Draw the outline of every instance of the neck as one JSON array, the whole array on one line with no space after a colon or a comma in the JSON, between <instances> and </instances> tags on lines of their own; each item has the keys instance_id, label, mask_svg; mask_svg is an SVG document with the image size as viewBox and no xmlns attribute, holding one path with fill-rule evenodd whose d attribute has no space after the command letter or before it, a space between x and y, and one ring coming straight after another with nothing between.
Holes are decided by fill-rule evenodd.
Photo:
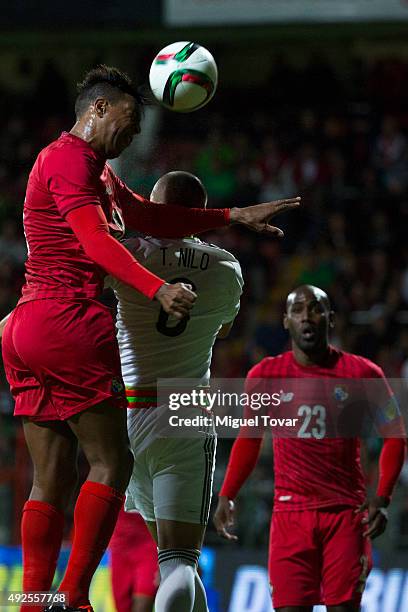
<instances>
[{"instance_id":1,"label":"neck","mask_svg":"<svg viewBox=\"0 0 408 612\"><path fill-rule=\"evenodd\" d=\"M296 344L292 343L292 348L295 359L296 362L303 366L323 365L326 363L330 353L330 348L328 344L326 344L322 347L312 352L307 353L300 348Z\"/></svg>"},{"instance_id":2,"label":"neck","mask_svg":"<svg viewBox=\"0 0 408 612\"><path fill-rule=\"evenodd\" d=\"M89 144L99 156L105 157L105 152L103 147L99 141L95 133L94 123L92 117L88 118L82 118L77 121L70 131L71 134L80 138Z\"/></svg>"}]
</instances>

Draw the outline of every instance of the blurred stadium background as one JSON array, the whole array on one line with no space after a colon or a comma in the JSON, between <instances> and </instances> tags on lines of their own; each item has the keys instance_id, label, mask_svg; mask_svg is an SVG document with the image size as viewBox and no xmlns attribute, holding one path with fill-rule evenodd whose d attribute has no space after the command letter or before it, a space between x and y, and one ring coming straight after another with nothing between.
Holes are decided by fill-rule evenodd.
<instances>
[{"instance_id":1,"label":"blurred stadium background","mask_svg":"<svg viewBox=\"0 0 408 612\"><path fill-rule=\"evenodd\" d=\"M147 110L142 133L124 159L115 162L116 169L132 188L146 196L159 175L174 168L195 172L207 186L212 206L240 205L300 194L304 197L302 211L281 220L287 238L281 244L235 229L207 236L208 240L232 251L242 263L246 284L241 311L230 338L216 346L212 371L218 377L243 377L250 366L265 355L284 351L288 343L280 324L285 294L298 283L310 282L327 290L338 313L334 344L376 360L391 378L408 378L408 3L404 0L178 0L61 2L28 0L3 6L0 18L0 318L9 312L18 300L26 251L22 227L22 209L27 175L38 151L74 123L72 107L76 82L86 70L101 61L124 69L141 84L146 82L152 56L164 45L177 40L193 40L209 47L219 65L219 89L209 106L191 115L176 115L156 107ZM273 487L270 444L265 444L258 468L239 499L238 546L223 544L210 526L202 565L212 612L271 612L265 566ZM0 589L20 589L19 514L31 484L31 467L2 370L0 386ZM408 610L408 464L403 472L391 509L388 531L375 545L375 564L364 599L364 612L403 612ZM113 612L106 563L94 579L93 601L98 612ZM365 461L368 483L375 483L378 446L374 441L366 448ZM231 442L224 440L220 445L215 490L219 488Z\"/></svg>"}]
</instances>

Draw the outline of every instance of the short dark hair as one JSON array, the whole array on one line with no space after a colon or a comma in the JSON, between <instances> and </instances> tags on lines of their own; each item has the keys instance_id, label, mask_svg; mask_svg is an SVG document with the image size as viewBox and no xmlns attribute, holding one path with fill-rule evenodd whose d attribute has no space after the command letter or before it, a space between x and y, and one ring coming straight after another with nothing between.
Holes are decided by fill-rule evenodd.
<instances>
[{"instance_id":1,"label":"short dark hair","mask_svg":"<svg viewBox=\"0 0 408 612\"><path fill-rule=\"evenodd\" d=\"M207 192L199 178L191 173L183 171L172 171L159 178L152 190L151 199L155 202L170 205L177 205L196 208L205 208L207 203Z\"/></svg>"},{"instance_id":2,"label":"short dark hair","mask_svg":"<svg viewBox=\"0 0 408 612\"><path fill-rule=\"evenodd\" d=\"M77 84L77 91L78 93L75 104L75 109L76 117L79 118L93 101L99 97L105 97L111 102L115 103L122 94L128 94L134 97L139 106L143 106L146 101L144 96L132 82L129 76L116 68L101 64L86 73L83 80Z\"/></svg>"}]
</instances>

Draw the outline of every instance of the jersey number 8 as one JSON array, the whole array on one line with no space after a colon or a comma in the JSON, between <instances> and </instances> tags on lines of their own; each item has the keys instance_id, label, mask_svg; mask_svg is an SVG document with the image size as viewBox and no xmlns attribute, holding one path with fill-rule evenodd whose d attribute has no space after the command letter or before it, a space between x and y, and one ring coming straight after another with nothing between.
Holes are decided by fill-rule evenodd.
<instances>
[{"instance_id":1,"label":"jersey number 8","mask_svg":"<svg viewBox=\"0 0 408 612\"><path fill-rule=\"evenodd\" d=\"M163 306L160 309L158 320L156 324L156 328L158 332L166 336L171 337L176 337L182 334L185 330L190 318L189 315L178 321L176 325L170 326L167 325L169 317L169 314L164 311ZM168 282L172 284L181 283L187 284L191 286L193 291L196 291L196 287L194 283L187 278L183 277L179 277Z\"/></svg>"}]
</instances>

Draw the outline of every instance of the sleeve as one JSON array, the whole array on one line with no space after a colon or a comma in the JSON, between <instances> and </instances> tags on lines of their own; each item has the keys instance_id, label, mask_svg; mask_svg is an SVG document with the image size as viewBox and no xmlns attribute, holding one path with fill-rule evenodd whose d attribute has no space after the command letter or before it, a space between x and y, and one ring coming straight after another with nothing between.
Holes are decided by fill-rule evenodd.
<instances>
[{"instance_id":1,"label":"sleeve","mask_svg":"<svg viewBox=\"0 0 408 612\"><path fill-rule=\"evenodd\" d=\"M53 151L44 161L42 171L47 187L55 202L59 212L64 217L71 211L77 208L91 204L100 205L97 189L97 181L100 174L97 163L88 152L76 147L65 147Z\"/></svg>"},{"instance_id":2,"label":"sleeve","mask_svg":"<svg viewBox=\"0 0 408 612\"><path fill-rule=\"evenodd\" d=\"M109 234L109 229L102 207L89 205L70 211L67 215L67 221L78 239L88 257L109 274L140 292L148 298L152 300L157 291L165 282L138 263L125 247Z\"/></svg>"},{"instance_id":3,"label":"sleeve","mask_svg":"<svg viewBox=\"0 0 408 612\"><path fill-rule=\"evenodd\" d=\"M241 428L238 436L232 448L224 480L219 495L228 497L228 499L234 499L245 482L255 467L258 460L263 438L264 437L248 437L246 428ZM249 394L253 391L252 380L260 378L259 364L251 369L247 377L245 385L245 392ZM246 410L247 415L249 410Z\"/></svg>"},{"instance_id":4,"label":"sleeve","mask_svg":"<svg viewBox=\"0 0 408 612\"><path fill-rule=\"evenodd\" d=\"M119 195L120 203L125 223L131 229L159 238L181 238L193 234L197 234L229 225L230 219L230 209L203 209L189 208L182 206L157 204L149 201L131 191L119 178L115 176L115 181Z\"/></svg>"},{"instance_id":5,"label":"sleeve","mask_svg":"<svg viewBox=\"0 0 408 612\"><path fill-rule=\"evenodd\" d=\"M385 438L379 461L379 478L377 490L377 496L384 497L390 501L392 493L405 460L406 454L406 439L396 438Z\"/></svg>"},{"instance_id":6,"label":"sleeve","mask_svg":"<svg viewBox=\"0 0 408 612\"><path fill-rule=\"evenodd\" d=\"M372 384L369 379L367 382L371 387L369 391L370 403L374 405L374 419L376 428L379 434L384 438L406 438L406 431L404 421L400 409L398 400L395 394L386 378L382 369L374 363L369 362L370 370L370 377Z\"/></svg>"},{"instance_id":7,"label":"sleeve","mask_svg":"<svg viewBox=\"0 0 408 612\"><path fill-rule=\"evenodd\" d=\"M229 287L228 295L229 297L222 323L225 324L232 322L238 314L240 307L240 300L244 283L241 268L239 262L235 261L236 262L228 262L232 268L232 276Z\"/></svg>"},{"instance_id":8,"label":"sleeve","mask_svg":"<svg viewBox=\"0 0 408 612\"><path fill-rule=\"evenodd\" d=\"M258 460L262 442L262 438L250 438L238 437L235 441L233 446L227 467L225 477L219 495L228 497L228 499L235 499L239 491L253 470Z\"/></svg>"}]
</instances>

